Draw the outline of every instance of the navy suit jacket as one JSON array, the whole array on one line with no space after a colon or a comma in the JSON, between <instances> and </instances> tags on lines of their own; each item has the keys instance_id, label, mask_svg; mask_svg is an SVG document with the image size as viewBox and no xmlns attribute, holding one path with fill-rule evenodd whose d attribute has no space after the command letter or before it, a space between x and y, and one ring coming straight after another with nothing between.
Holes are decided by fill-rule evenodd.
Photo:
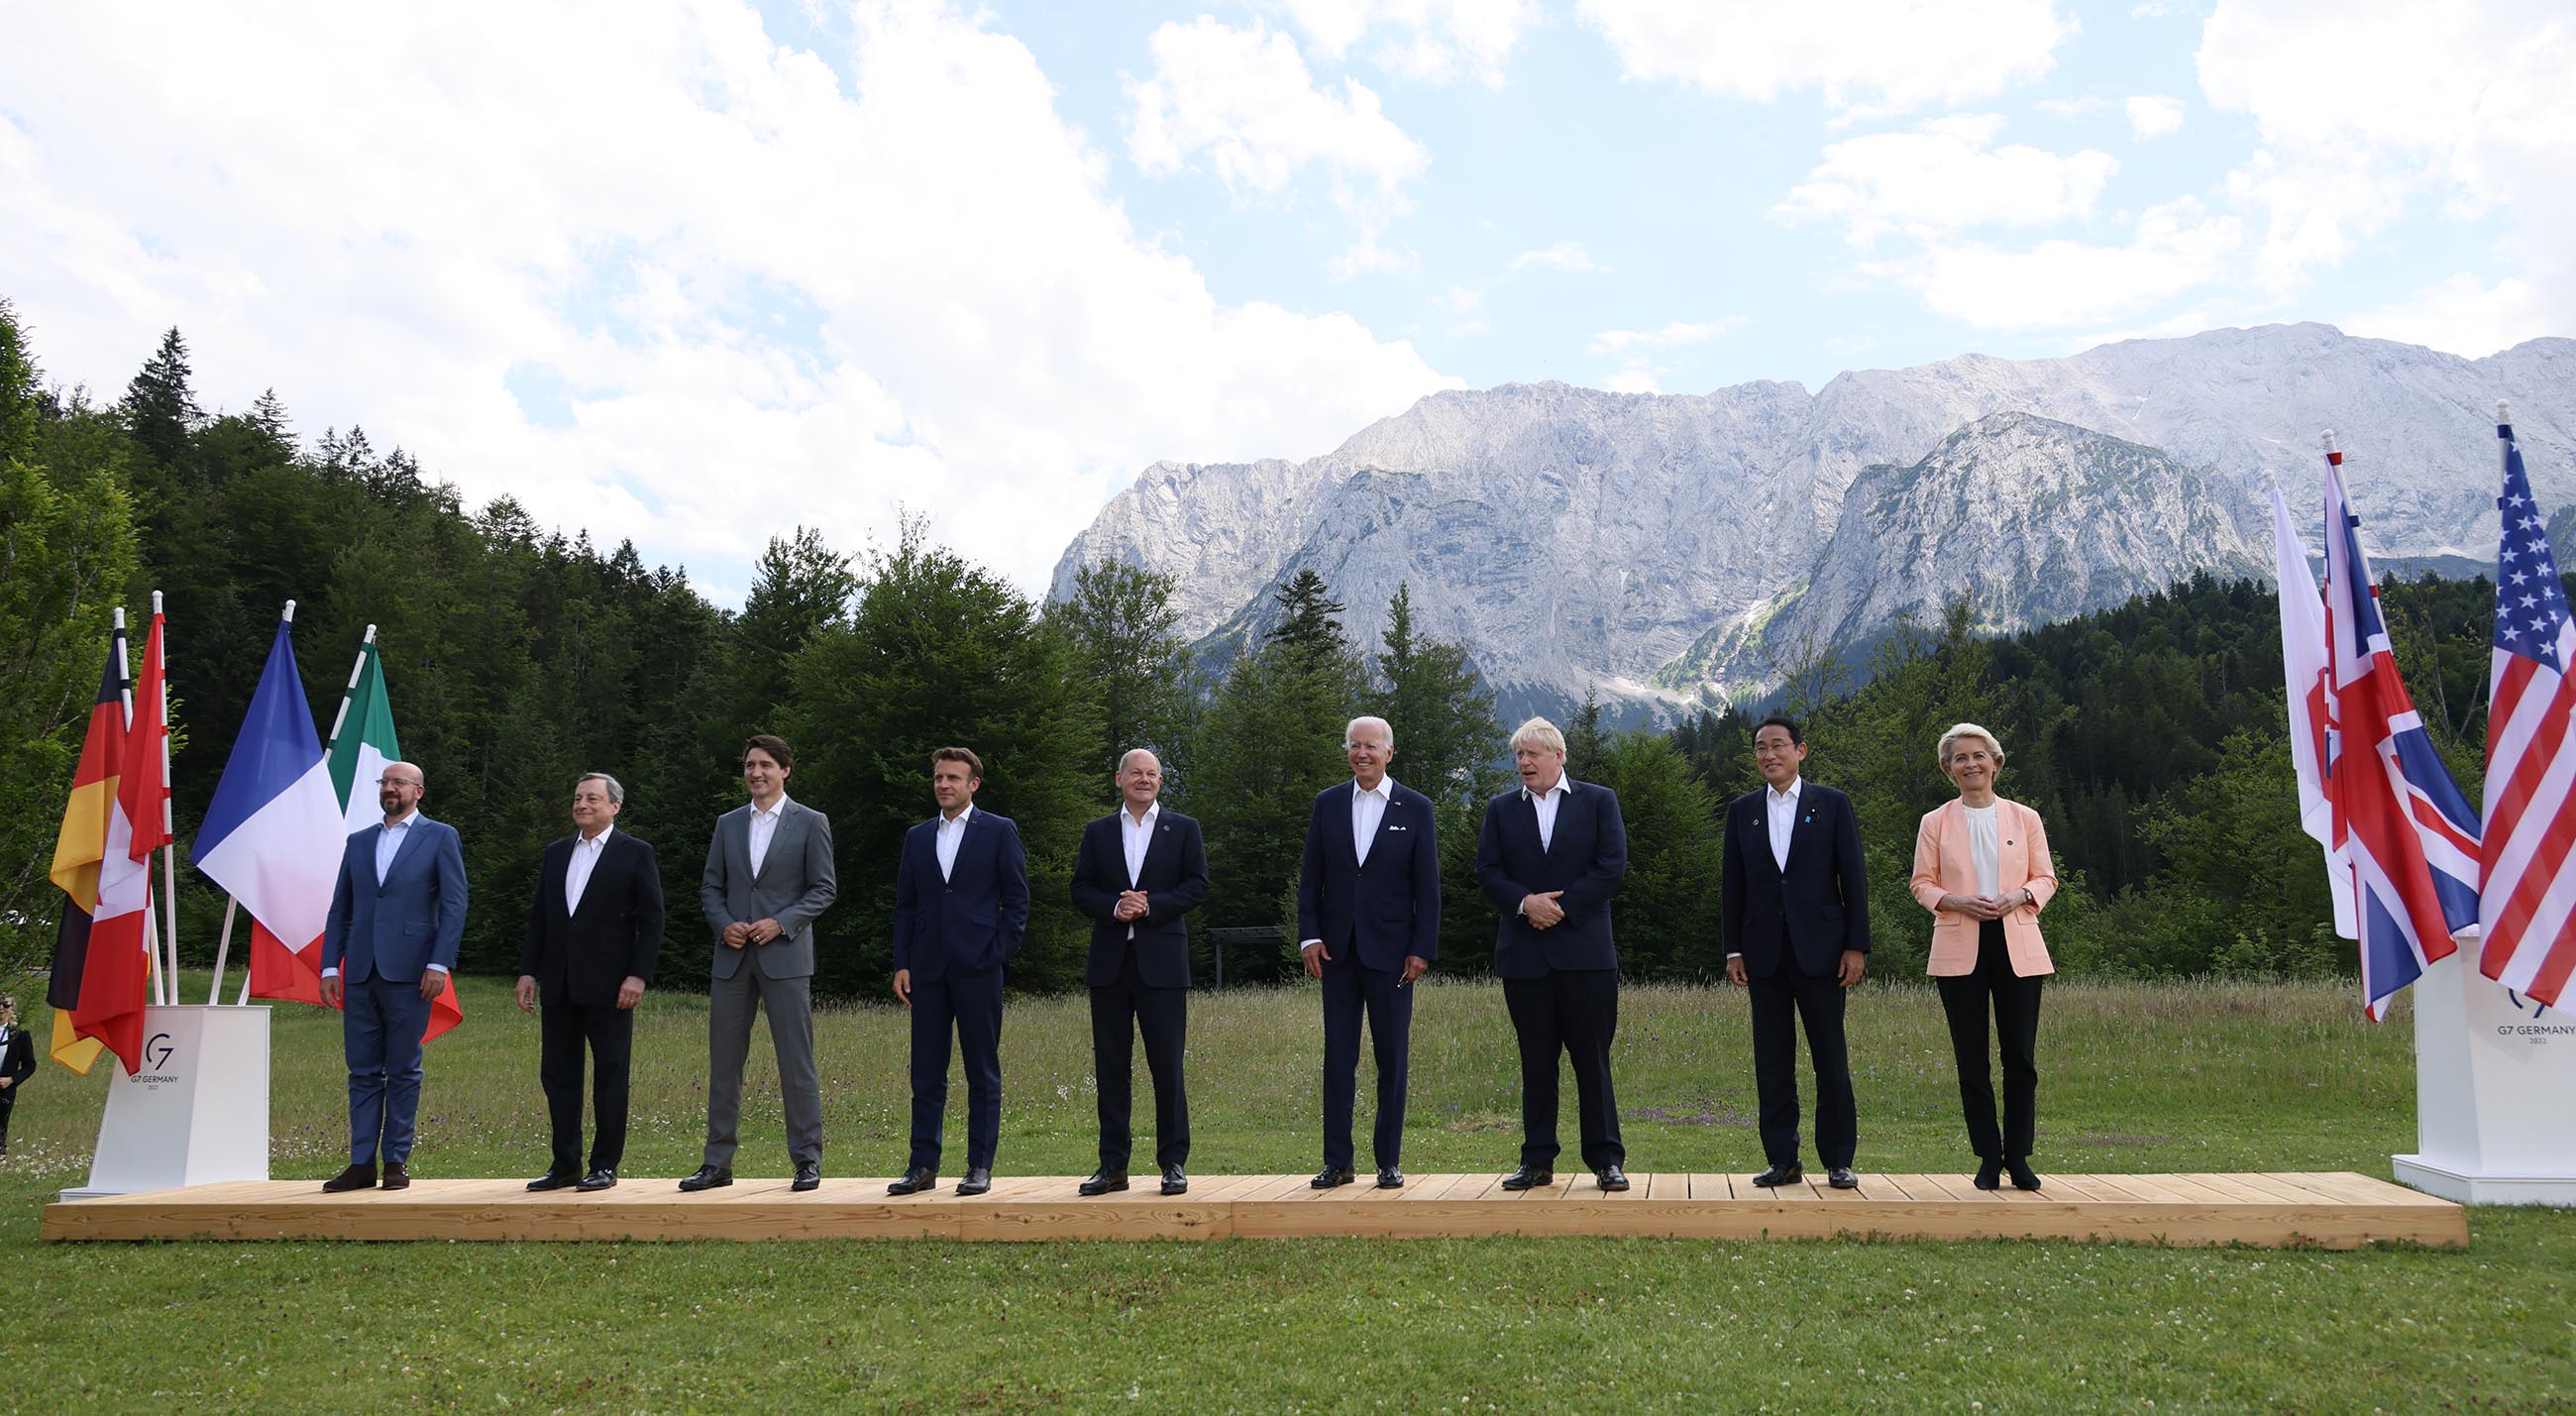
<instances>
[{"instance_id":1,"label":"navy suit jacket","mask_svg":"<svg viewBox=\"0 0 2576 1416\"><path fill-rule=\"evenodd\" d=\"M893 927L893 967L910 971L914 984L940 981L950 975L979 975L999 968L1019 952L1030 907L1024 847L1012 820L976 808L969 817L948 879L940 875L936 844L937 818L917 824L905 836L899 865Z\"/></svg>"},{"instance_id":2,"label":"navy suit jacket","mask_svg":"<svg viewBox=\"0 0 2576 1416\"><path fill-rule=\"evenodd\" d=\"M1196 819L1166 809L1159 811L1138 880L1129 882L1122 833L1123 808L1085 826L1069 887L1073 906L1093 921L1086 974L1088 984L1105 987L1118 981L1131 923L1114 918L1119 893L1132 888L1147 892L1150 912L1132 922L1139 979L1150 988L1187 988L1191 982L1185 914L1204 902L1211 888L1201 829Z\"/></svg>"},{"instance_id":3,"label":"navy suit jacket","mask_svg":"<svg viewBox=\"0 0 2576 1416\"><path fill-rule=\"evenodd\" d=\"M452 972L458 956L467 907L467 889L459 834L453 827L417 814L379 884L375 853L382 826L365 828L347 837L324 932L323 968L339 968L345 983L355 984L378 975L392 982L416 982L430 964Z\"/></svg>"},{"instance_id":4,"label":"navy suit jacket","mask_svg":"<svg viewBox=\"0 0 2576 1416\"><path fill-rule=\"evenodd\" d=\"M1542 849L1535 806L1523 788L1515 788L1488 801L1475 862L1479 885L1499 912L1494 961L1497 977L1527 979L1562 970L1616 969L1617 965L1609 901L1626 875L1629 853L1616 794L1607 787L1566 778L1570 789L1560 801L1548 844ZM1549 929L1539 930L1518 912L1526 895L1560 890L1565 919Z\"/></svg>"},{"instance_id":5,"label":"navy suit jacket","mask_svg":"<svg viewBox=\"0 0 2576 1416\"><path fill-rule=\"evenodd\" d=\"M1313 806L1298 883L1298 940L1319 939L1335 961L1355 956L1363 966L1384 972L1401 972L1407 955L1435 961L1441 907L1438 857L1431 800L1420 792L1395 782L1365 864L1358 857L1350 825L1355 783L1346 781L1319 793Z\"/></svg>"},{"instance_id":6,"label":"navy suit jacket","mask_svg":"<svg viewBox=\"0 0 2576 1416\"><path fill-rule=\"evenodd\" d=\"M613 1005L626 976L652 983L663 938L666 914L663 888L653 847L624 831L611 830L576 909L567 909L565 882L575 837L552 842L543 853L538 884L521 950L519 973L537 979L543 1001L591 1006Z\"/></svg>"},{"instance_id":7,"label":"navy suit jacket","mask_svg":"<svg viewBox=\"0 0 2576 1416\"><path fill-rule=\"evenodd\" d=\"M1742 955L1749 975L1767 978L1778 970L1784 931L1802 972L1812 976L1832 976L1844 951L1870 952L1865 869L1855 814L1846 794L1807 780L1802 781L1785 872L1771 854L1765 787L1739 797L1727 807L1721 935L1728 953Z\"/></svg>"}]
</instances>

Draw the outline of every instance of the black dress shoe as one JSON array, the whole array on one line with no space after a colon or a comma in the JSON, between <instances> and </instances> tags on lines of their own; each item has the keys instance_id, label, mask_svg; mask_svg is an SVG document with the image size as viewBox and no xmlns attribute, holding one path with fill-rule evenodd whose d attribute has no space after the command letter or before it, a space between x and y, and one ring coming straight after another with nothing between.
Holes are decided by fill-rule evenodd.
<instances>
[{"instance_id":1,"label":"black dress shoe","mask_svg":"<svg viewBox=\"0 0 2576 1416\"><path fill-rule=\"evenodd\" d=\"M1552 1170L1535 1167L1525 1163L1501 1181L1501 1188L1508 1191L1521 1191L1552 1185L1555 1179Z\"/></svg>"},{"instance_id":2,"label":"black dress shoe","mask_svg":"<svg viewBox=\"0 0 2576 1416\"><path fill-rule=\"evenodd\" d=\"M596 1192L603 1191L616 1187L617 1177L613 1169L600 1168L591 1171L579 1180L575 1187L578 1192Z\"/></svg>"},{"instance_id":3,"label":"black dress shoe","mask_svg":"<svg viewBox=\"0 0 2576 1416\"><path fill-rule=\"evenodd\" d=\"M1310 1182L1310 1188L1329 1189L1354 1183L1355 1175L1352 1169L1346 1166L1336 1166L1326 1165Z\"/></svg>"},{"instance_id":4,"label":"black dress shoe","mask_svg":"<svg viewBox=\"0 0 2576 1416\"><path fill-rule=\"evenodd\" d=\"M383 1168L382 1176L377 1187L388 1192L407 1189L411 1181L405 1163L389 1162Z\"/></svg>"},{"instance_id":5,"label":"black dress shoe","mask_svg":"<svg viewBox=\"0 0 2576 1416\"><path fill-rule=\"evenodd\" d=\"M1776 1163L1751 1180L1755 1187L1772 1188L1802 1183L1804 1178L1802 1165L1797 1161Z\"/></svg>"},{"instance_id":6,"label":"black dress shoe","mask_svg":"<svg viewBox=\"0 0 2576 1416\"><path fill-rule=\"evenodd\" d=\"M935 1172L929 1167L917 1166L907 1170L902 1177L888 1185L888 1193L892 1195L906 1195L935 1189L937 1183Z\"/></svg>"},{"instance_id":7,"label":"black dress shoe","mask_svg":"<svg viewBox=\"0 0 2576 1416\"><path fill-rule=\"evenodd\" d=\"M991 1169L986 1166L970 1166L956 1187L955 1193L962 1197L978 1196L988 1192L992 1186Z\"/></svg>"},{"instance_id":8,"label":"black dress shoe","mask_svg":"<svg viewBox=\"0 0 2576 1416\"><path fill-rule=\"evenodd\" d=\"M2038 1191L2042 1186L2041 1179L2029 1166L2026 1158L2009 1158L2006 1163L2007 1170L2015 1188L2025 1191Z\"/></svg>"},{"instance_id":9,"label":"black dress shoe","mask_svg":"<svg viewBox=\"0 0 2576 1416\"><path fill-rule=\"evenodd\" d=\"M1405 1183L1405 1176L1399 1167L1385 1166L1378 1169L1375 1188L1388 1190L1401 1189Z\"/></svg>"},{"instance_id":10,"label":"black dress shoe","mask_svg":"<svg viewBox=\"0 0 2576 1416\"><path fill-rule=\"evenodd\" d=\"M791 1191L796 1192L809 1192L818 1189L822 1178L818 1161L804 1161L795 1163Z\"/></svg>"},{"instance_id":11,"label":"black dress shoe","mask_svg":"<svg viewBox=\"0 0 2576 1416\"><path fill-rule=\"evenodd\" d=\"M1162 1168L1160 1192L1163 1196L1174 1196L1186 1193L1189 1187L1189 1182L1184 1170L1180 1165L1170 1165Z\"/></svg>"},{"instance_id":12,"label":"black dress shoe","mask_svg":"<svg viewBox=\"0 0 2576 1416\"><path fill-rule=\"evenodd\" d=\"M1131 1188L1128 1176L1122 1172L1113 1173L1104 1168L1097 1171L1079 1185L1078 1191L1082 1196L1089 1197L1114 1192L1122 1192Z\"/></svg>"},{"instance_id":13,"label":"black dress shoe","mask_svg":"<svg viewBox=\"0 0 2576 1416\"><path fill-rule=\"evenodd\" d=\"M322 1183L322 1190L327 1193L339 1193L376 1187L377 1177L374 1165L370 1162L365 1164L351 1164L338 1175Z\"/></svg>"},{"instance_id":14,"label":"black dress shoe","mask_svg":"<svg viewBox=\"0 0 2576 1416\"><path fill-rule=\"evenodd\" d=\"M1829 1169L1828 1182L1831 1188L1841 1190L1853 1190L1859 1188L1859 1182L1854 1171L1849 1166L1837 1166Z\"/></svg>"},{"instance_id":15,"label":"black dress shoe","mask_svg":"<svg viewBox=\"0 0 2576 1416\"><path fill-rule=\"evenodd\" d=\"M1999 1189L2003 1162L1998 1159L1989 1158L1983 1160L1972 1182L1975 1188L1989 1191Z\"/></svg>"},{"instance_id":16,"label":"black dress shoe","mask_svg":"<svg viewBox=\"0 0 2576 1416\"><path fill-rule=\"evenodd\" d=\"M1621 1166L1614 1164L1605 1167L1596 1172L1597 1187L1604 1191L1617 1192L1630 1190L1631 1185Z\"/></svg>"},{"instance_id":17,"label":"black dress shoe","mask_svg":"<svg viewBox=\"0 0 2576 1416\"><path fill-rule=\"evenodd\" d=\"M712 1165L702 1165L698 1170L678 1182L678 1190L692 1193L729 1186L733 1183L733 1177L729 1168Z\"/></svg>"},{"instance_id":18,"label":"black dress shoe","mask_svg":"<svg viewBox=\"0 0 2576 1416\"><path fill-rule=\"evenodd\" d=\"M550 1171L546 1174L528 1182L525 1188L532 1192L545 1192L574 1186L582 1178L574 1173Z\"/></svg>"}]
</instances>

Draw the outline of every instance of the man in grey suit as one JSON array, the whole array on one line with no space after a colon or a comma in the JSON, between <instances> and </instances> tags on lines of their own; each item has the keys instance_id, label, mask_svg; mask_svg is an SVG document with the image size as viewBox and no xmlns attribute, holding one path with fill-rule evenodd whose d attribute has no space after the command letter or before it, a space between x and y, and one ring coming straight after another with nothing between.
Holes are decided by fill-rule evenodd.
<instances>
[{"instance_id":1,"label":"man in grey suit","mask_svg":"<svg viewBox=\"0 0 2576 1416\"><path fill-rule=\"evenodd\" d=\"M700 1169L678 1183L682 1191L695 1192L732 1184L742 1080L755 1011L766 1007L780 1076L795 1192L819 1188L822 1129L820 1090L812 1043L810 983L814 970L813 922L838 894L828 818L786 797L793 752L781 738L758 733L745 742L742 771L751 801L718 819L702 876L701 903L717 942L712 968L707 1141Z\"/></svg>"}]
</instances>

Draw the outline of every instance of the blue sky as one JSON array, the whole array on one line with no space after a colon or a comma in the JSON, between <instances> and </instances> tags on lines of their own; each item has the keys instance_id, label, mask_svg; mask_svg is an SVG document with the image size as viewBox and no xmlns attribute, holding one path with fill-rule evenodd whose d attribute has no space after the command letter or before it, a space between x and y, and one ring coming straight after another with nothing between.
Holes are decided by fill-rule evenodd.
<instances>
[{"instance_id":1,"label":"blue sky","mask_svg":"<svg viewBox=\"0 0 2576 1416\"><path fill-rule=\"evenodd\" d=\"M1543 379L1671 394L1982 353L2040 358L2122 338L2300 319L2477 356L2539 334L2576 334L2576 29L2560 5L1993 0L1788 7L1707 0L1273 0L1211 5L643 0L537 7L467 2L397 14L328 4L239 14L111 3L20 12L0 67L0 277L54 380L116 389L171 323L189 334L205 400L236 409L273 384L307 432L359 422L480 500L509 492L551 523L634 540L733 599L763 541L802 522L853 548L884 540L902 513L1035 589L1067 538L1148 461L1312 456L1433 389Z\"/></svg>"}]
</instances>

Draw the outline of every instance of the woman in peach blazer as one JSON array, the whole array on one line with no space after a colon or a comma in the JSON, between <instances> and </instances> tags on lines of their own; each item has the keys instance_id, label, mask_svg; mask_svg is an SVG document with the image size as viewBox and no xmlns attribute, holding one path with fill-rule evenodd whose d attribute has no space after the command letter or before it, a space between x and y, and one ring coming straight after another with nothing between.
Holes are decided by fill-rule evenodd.
<instances>
[{"instance_id":1,"label":"woman in peach blazer","mask_svg":"<svg viewBox=\"0 0 2576 1416\"><path fill-rule=\"evenodd\" d=\"M2058 888L2042 822L2036 812L1993 791L2005 755L1990 730L1963 722L1943 733L1937 751L1944 770L1959 788L1959 798L1922 817L1912 871L1911 892L1935 918L1928 971L1936 980L1952 1038L1967 1129L1980 1163L1975 1185L1994 1190L2007 1169L2017 1189L2038 1190L2042 1182L2028 1164L2035 1128L2035 1039L2043 979L2054 970L2037 919ZM1988 1011L1991 1006L2003 1069L2003 1121L1999 1128L1988 1062Z\"/></svg>"}]
</instances>

